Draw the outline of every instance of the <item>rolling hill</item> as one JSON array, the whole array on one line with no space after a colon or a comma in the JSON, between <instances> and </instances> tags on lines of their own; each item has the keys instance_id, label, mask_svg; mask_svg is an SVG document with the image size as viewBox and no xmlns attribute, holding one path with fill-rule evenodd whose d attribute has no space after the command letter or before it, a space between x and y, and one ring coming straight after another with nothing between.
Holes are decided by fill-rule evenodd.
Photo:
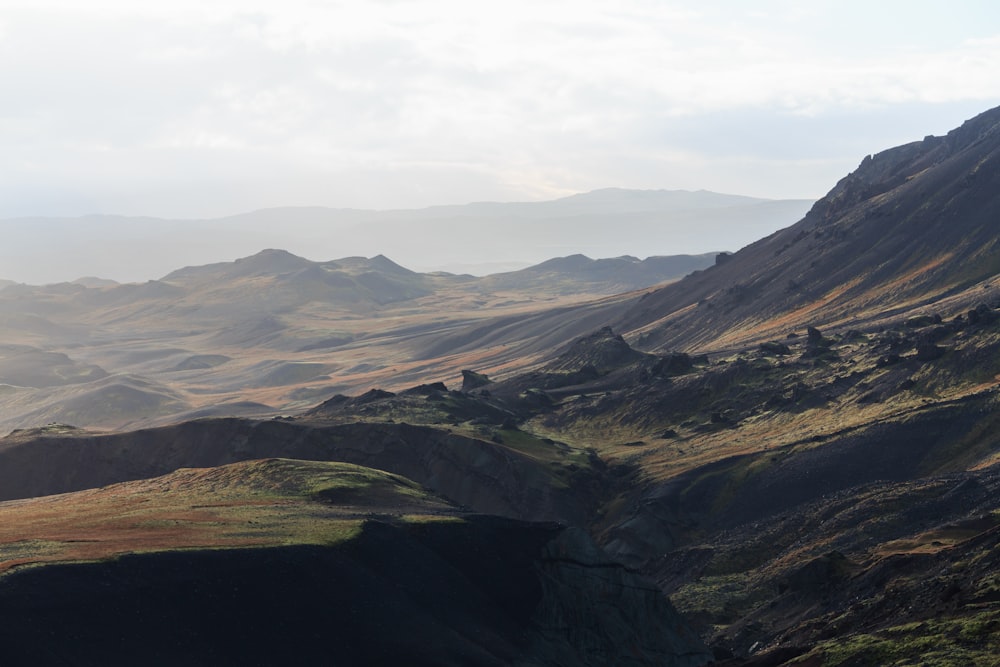
<instances>
[{"instance_id":1,"label":"rolling hill","mask_svg":"<svg viewBox=\"0 0 1000 667\"><path fill-rule=\"evenodd\" d=\"M281 250L266 250L240 260L179 269L158 280L140 284L100 284L12 285L0 290L0 328L7 344L0 352L0 428L18 428L56 422L110 428L135 427L212 414L274 414L308 407L317 399L377 382L399 389L424 380L433 365L439 365L436 380L456 374L465 360L453 358L431 363L414 361L410 348L437 335L501 313L530 312L677 279L694 268L710 263L710 256L590 259L581 255L552 260L535 268L483 277L415 273L382 256L313 262Z\"/></svg>"}]
</instances>

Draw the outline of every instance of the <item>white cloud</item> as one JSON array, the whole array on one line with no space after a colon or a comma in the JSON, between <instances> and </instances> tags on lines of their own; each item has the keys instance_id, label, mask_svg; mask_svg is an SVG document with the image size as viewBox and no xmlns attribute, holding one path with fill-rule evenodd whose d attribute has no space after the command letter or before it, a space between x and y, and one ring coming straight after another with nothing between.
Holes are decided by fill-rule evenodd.
<instances>
[{"instance_id":1,"label":"white cloud","mask_svg":"<svg viewBox=\"0 0 1000 667\"><path fill-rule=\"evenodd\" d=\"M689 188L687 174L707 179L697 186L766 195L819 195L833 183L795 178L795 187L768 187L752 159L778 174L815 172L796 161L847 168L872 149L857 148L851 136L836 143L798 142L828 152L810 156L798 155L774 125L795 125L794 118L815 119L814 131L854 133L861 142L908 140L961 121L954 113L995 105L1000 82L999 10L982 3L966 14L928 5L923 14L896 3L815 2L705 3L634 0L613 5L595 0L475 3L448 0L311 2L285 1L139 3L122 1L0 0L0 75L6 98L0 113L0 177L27 190L83 188L104 210L169 215L234 212L260 205L299 204L405 206L488 197L525 198L607 185ZM910 136L887 133L882 113L915 105L940 109L949 124ZM757 143L714 136L738 131L729 118L747 117L743 133L768 137ZM705 141L699 147L671 129L676 126ZM143 193L169 208L143 209ZM323 187L331 181L352 183L351 189ZM198 197L182 195L198 181ZM0 198L0 217L13 214ZM876 118L867 129L860 117Z\"/></svg>"}]
</instances>

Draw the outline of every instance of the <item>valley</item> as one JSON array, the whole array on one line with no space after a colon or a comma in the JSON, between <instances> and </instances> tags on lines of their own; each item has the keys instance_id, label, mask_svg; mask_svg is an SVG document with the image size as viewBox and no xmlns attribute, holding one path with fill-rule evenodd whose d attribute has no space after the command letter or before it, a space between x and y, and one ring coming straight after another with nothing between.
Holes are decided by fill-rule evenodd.
<instances>
[{"instance_id":1,"label":"valley","mask_svg":"<svg viewBox=\"0 0 1000 667\"><path fill-rule=\"evenodd\" d=\"M951 132L867 156L798 222L735 251L669 263L666 258L603 260L569 257L486 278L410 271L382 256L315 262L275 249L232 262L183 268L147 284L7 286L0 289L0 428L0 598L5 616L0 634L16 650L55 627L64 629L35 664L61 664L70 654L97 665L112 644L125 664L153 645L164 659L230 664L279 660L277 645L290 642L297 656L338 658L350 664L827 666L1000 664L1000 240L1000 109L993 108ZM168 647L157 627L177 627L183 641ZM206 632L215 618L223 639Z\"/></svg>"},{"instance_id":2,"label":"valley","mask_svg":"<svg viewBox=\"0 0 1000 667\"><path fill-rule=\"evenodd\" d=\"M70 282L44 286L14 285L0 291L0 328L4 337L0 352L0 430L64 421L77 426L112 429L133 428L210 415L274 415L305 409L337 392L362 391L373 386L394 388L455 377L466 366L485 366L497 371L531 366L543 350L523 350L518 340L455 350L437 344L448 333L469 330L499 318L514 321L574 305L621 303L629 291L678 279L693 267L710 265L715 255L591 260L582 256L562 258L520 271L483 277L415 273L382 256L313 262L283 251L269 249L242 260L177 270L154 282L91 287Z\"/></svg>"}]
</instances>

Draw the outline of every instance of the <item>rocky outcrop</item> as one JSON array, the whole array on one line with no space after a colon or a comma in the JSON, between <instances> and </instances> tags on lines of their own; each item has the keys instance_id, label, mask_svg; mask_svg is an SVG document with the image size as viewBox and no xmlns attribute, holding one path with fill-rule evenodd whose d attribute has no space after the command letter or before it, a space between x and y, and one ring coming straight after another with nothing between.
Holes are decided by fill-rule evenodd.
<instances>
[{"instance_id":1,"label":"rocky outcrop","mask_svg":"<svg viewBox=\"0 0 1000 667\"><path fill-rule=\"evenodd\" d=\"M532 654L542 657L547 646L571 645L575 654L571 664L590 665L695 667L711 661L711 653L654 584L614 561L598 548L582 530L570 528L563 531L544 547L538 566L544 594L531 620L538 626L541 637ZM546 664L535 657L524 665Z\"/></svg>"},{"instance_id":2,"label":"rocky outcrop","mask_svg":"<svg viewBox=\"0 0 1000 667\"><path fill-rule=\"evenodd\" d=\"M491 383L492 381L487 375L470 370L461 370L463 381L461 391L466 392L482 388Z\"/></svg>"},{"instance_id":3,"label":"rocky outcrop","mask_svg":"<svg viewBox=\"0 0 1000 667\"><path fill-rule=\"evenodd\" d=\"M621 335L617 334L609 327L605 327L577 339L551 363L545 369L552 371L578 371L584 368L593 368L602 374L649 358L649 356L632 348Z\"/></svg>"}]
</instances>

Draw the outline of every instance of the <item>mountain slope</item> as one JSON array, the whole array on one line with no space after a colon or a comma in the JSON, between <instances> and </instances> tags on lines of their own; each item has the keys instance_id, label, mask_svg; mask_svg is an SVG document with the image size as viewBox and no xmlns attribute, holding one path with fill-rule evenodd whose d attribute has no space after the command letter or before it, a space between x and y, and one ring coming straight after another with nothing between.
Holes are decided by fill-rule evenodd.
<instances>
[{"instance_id":1,"label":"mountain slope","mask_svg":"<svg viewBox=\"0 0 1000 667\"><path fill-rule=\"evenodd\" d=\"M710 266L716 253L698 255L652 256L642 260L629 256L595 259L579 254L552 259L518 271L489 275L478 280L481 289L530 291L540 293L560 293L569 294L580 291L585 285L594 294L616 294L653 286L666 281L679 279L692 272Z\"/></svg>"},{"instance_id":2,"label":"mountain slope","mask_svg":"<svg viewBox=\"0 0 1000 667\"><path fill-rule=\"evenodd\" d=\"M616 329L642 337L642 347L705 350L738 345L784 334L809 325L856 325L951 296L993 277L1000 268L1000 247L995 226L1000 214L1000 108L979 115L943 137L931 137L868 157L812 208L803 220L744 248L713 267L647 295L615 324ZM967 295L965 302L955 304L956 310L974 301L977 295Z\"/></svg>"}]
</instances>

